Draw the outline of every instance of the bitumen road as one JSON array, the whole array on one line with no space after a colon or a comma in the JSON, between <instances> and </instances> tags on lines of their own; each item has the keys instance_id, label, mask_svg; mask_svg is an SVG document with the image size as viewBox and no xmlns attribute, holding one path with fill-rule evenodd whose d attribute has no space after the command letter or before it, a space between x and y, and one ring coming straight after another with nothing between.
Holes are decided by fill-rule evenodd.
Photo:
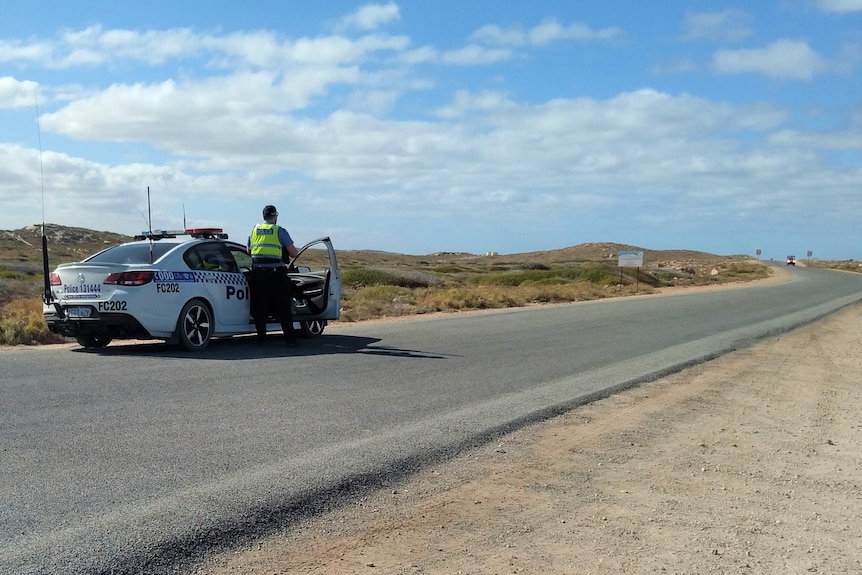
<instances>
[{"instance_id":1,"label":"bitumen road","mask_svg":"<svg viewBox=\"0 0 862 575\"><path fill-rule=\"evenodd\" d=\"M814 268L790 268L790 280L756 287L630 298L385 322L331 325L321 337L289 350L274 342L260 349L248 337L216 341L202 354L183 352L159 343L115 343L97 352L70 345L0 350L0 575L178 573L208 552L269 533L315 511L344 502L362 492L520 426L801 326L862 300L862 275Z\"/></svg>"}]
</instances>

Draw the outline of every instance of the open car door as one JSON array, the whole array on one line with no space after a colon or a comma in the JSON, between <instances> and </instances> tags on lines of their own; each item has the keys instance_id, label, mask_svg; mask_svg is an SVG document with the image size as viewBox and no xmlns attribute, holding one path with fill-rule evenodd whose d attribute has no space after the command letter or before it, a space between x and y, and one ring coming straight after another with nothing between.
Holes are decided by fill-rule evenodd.
<instances>
[{"instance_id":1,"label":"open car door","mask_svg":"<svg viewBox=\"0 0 862 575\"><path fill-rule=\"evenodd\" d=\"M300 324L303 334L312 337L321 334L328 321L338 319L340 315L341 283L335 252L329 237L325 237L313 241L300 248L297 256L290 260L288 274L294 284L293 305L294 321Z\"/></svg>"},{"instance_id":2,"label":"open car door","mask_svg":"<svg viewBox=\"0 0 862 575\"><path fill-rule=\"evenodd\" d=\"M288 264L288 274L294 285L292 301L292 310L294 322L294 329L299 329L304 336L313 337L321 335L328 322L340 318L341 280L334 249L329 236L315 240L300 248L297 256L292 259L285 253L283 259ZM241 271L247 276L251 273L252 261L244 246L235 245L231 249ZM277 324L277 318L271 313L267 324ZM249 326L254 326L249 312Z\"/></svg>"}]
</instances>

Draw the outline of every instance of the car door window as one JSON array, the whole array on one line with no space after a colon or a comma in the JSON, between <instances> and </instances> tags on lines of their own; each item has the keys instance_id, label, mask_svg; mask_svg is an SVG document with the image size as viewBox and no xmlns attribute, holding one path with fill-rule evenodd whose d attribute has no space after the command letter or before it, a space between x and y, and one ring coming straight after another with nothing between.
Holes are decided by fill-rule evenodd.
<instances>
[{"instance_id":1,"label":"car door window","mask_svg":"<svg viewBox=\"0 0 862 575\"><path fill-rule=\"evenodd\" d=\"M195 270L228 272L239 273L239 266L234 256L228 248L220 242L209 242L196 245L187 250L183 257L184 260L191 269Z\"/></svg>"},{"instance_id":2,"label":"car door window","mask_svg":"<svg viewBox=\"0 0 862 575\"><path fill-rule=\"evenodd\" d=\"M252 258L245 250L237 247L231 247L229 251L237 264L239 271L248 272L252 270Z\"/></svg>"}]
</instances>

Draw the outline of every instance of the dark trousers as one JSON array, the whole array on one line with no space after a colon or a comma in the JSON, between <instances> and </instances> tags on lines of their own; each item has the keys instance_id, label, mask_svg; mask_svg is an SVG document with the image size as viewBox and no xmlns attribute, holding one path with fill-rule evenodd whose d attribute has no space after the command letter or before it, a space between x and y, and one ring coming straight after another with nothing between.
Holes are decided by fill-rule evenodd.
<instances>
[{"instance_id":1,"label":"dark trousers","mask_svg":"<svg viewBox=\"0 0 862 575\"><path fill-rule=\"evenodd\" d=\"M271 310L278 319L286 339L291 342L297 338L293 329L292 302L293 283L290 279L284 266L277 268L257 268L253 270L250 284L251 292L252 314L259 339L265 337L267 318Z\"/></svg>"}]
</instances>

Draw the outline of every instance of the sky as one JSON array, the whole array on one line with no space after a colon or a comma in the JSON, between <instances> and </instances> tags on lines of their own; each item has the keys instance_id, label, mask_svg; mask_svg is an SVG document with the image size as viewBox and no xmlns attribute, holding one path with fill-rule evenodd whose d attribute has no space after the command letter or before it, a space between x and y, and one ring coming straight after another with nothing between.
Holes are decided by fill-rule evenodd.
<instances>
[{"instance_id":1,"label":"sky","mask_svg":"<svg viewBox=\"0 0 862 575\"><path fill-rule=\"evenodd\" d=\"M0 0L0 229L10 230L44 222L133 235L149 228L220 227L243 243L265 205L273 204L298 245L329 235L338 250L366 249L418 255L446 252L515 254L563 248L589 242L612 242L648 249L692 249L721 255L758 254L763 258L862 259L862 0L615 0L470 0L404 0L400 2L151 0L147 2Z\"/></svg>"}]
</instances>

